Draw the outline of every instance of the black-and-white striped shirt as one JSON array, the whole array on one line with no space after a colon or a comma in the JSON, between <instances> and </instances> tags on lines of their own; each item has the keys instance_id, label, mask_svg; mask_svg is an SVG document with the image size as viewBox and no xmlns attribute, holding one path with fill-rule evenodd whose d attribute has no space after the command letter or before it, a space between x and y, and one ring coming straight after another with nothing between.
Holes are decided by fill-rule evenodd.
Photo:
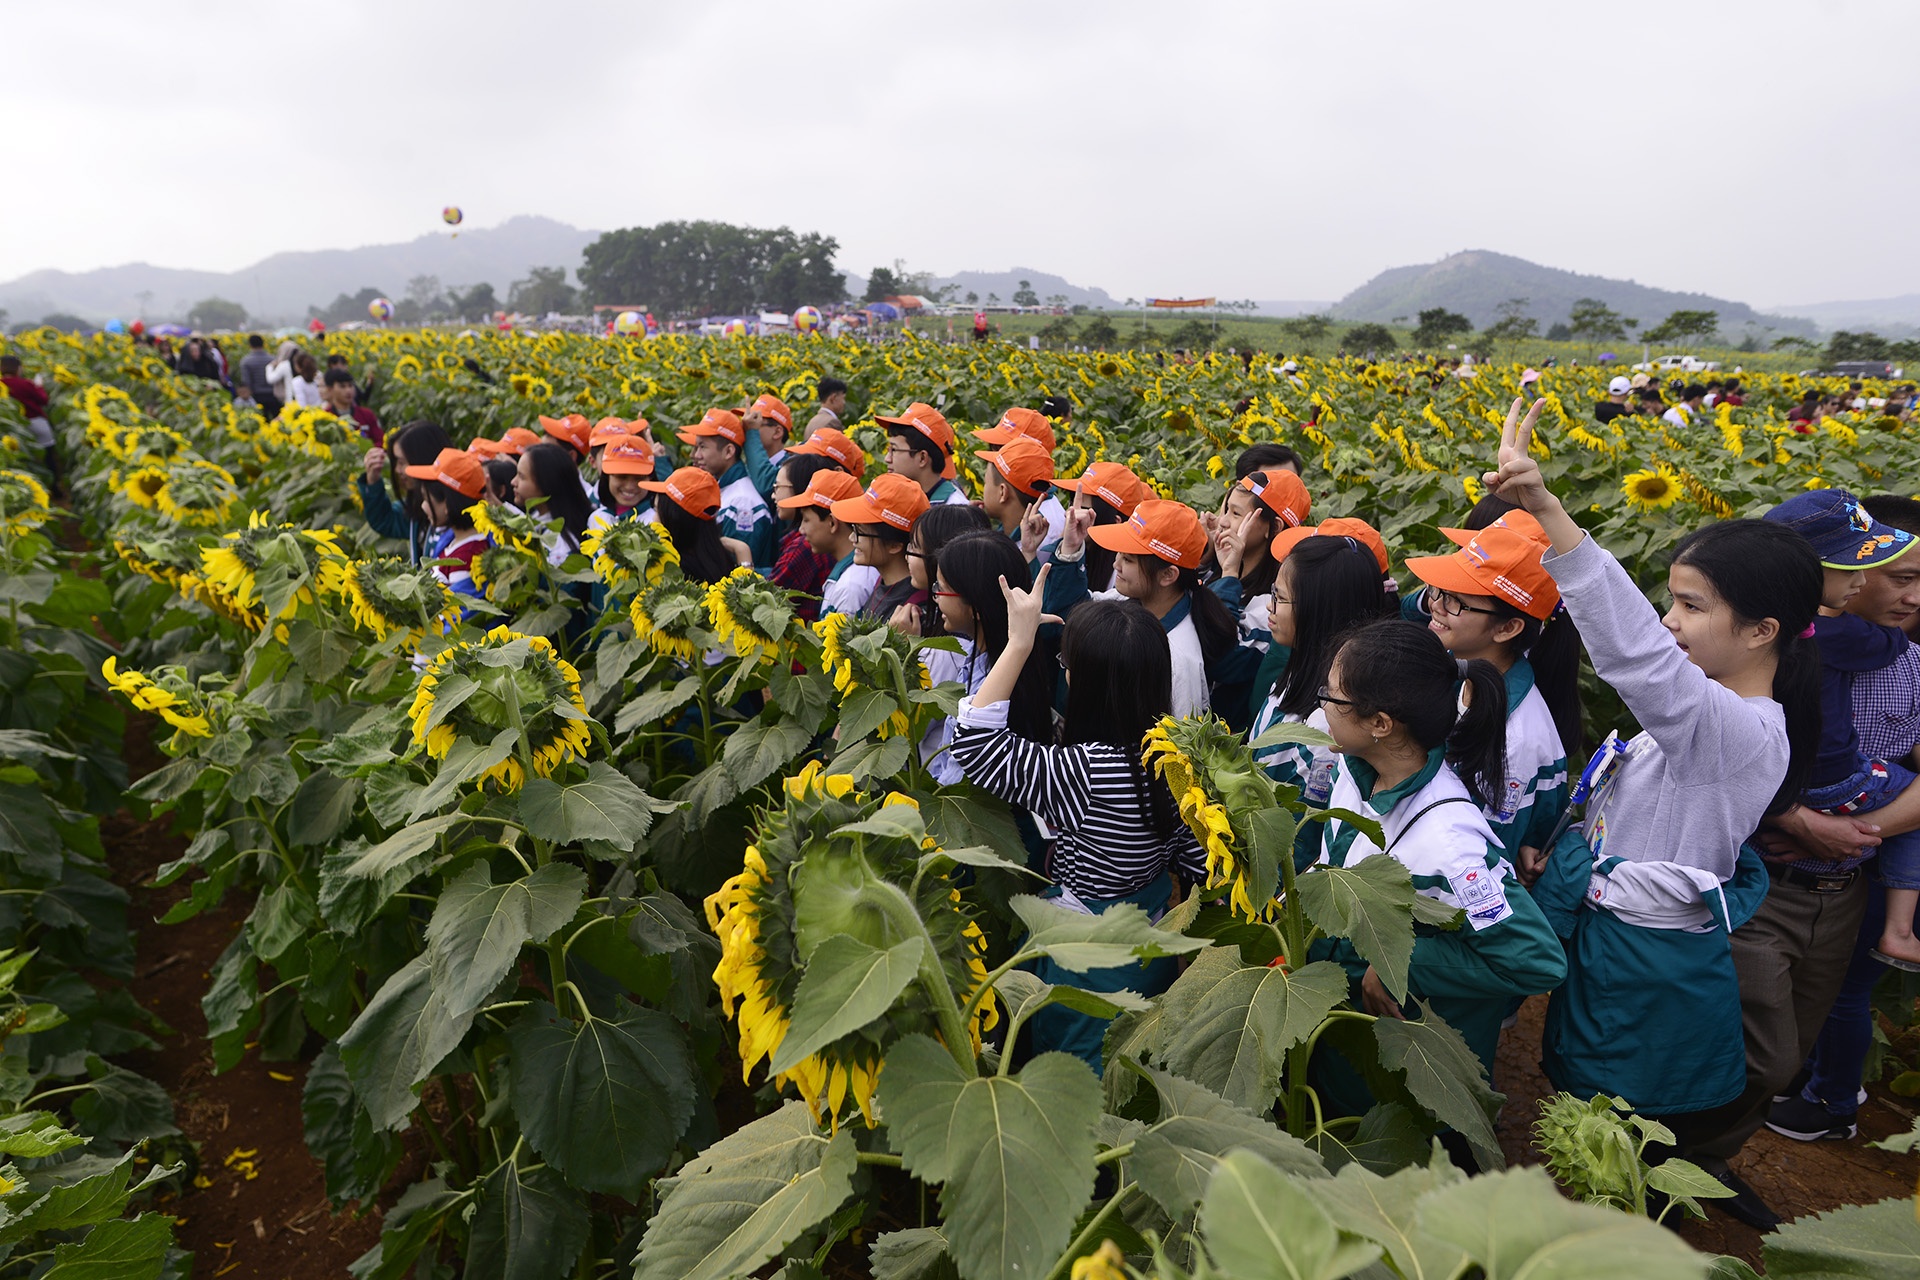
<instances>
[{"instance_id":1,"label":"black-and-white striped shirt","mask_svg":"<svg viewBox=\"0 0 1920 1280\"><path fill-rule=\"evenodd\" d=\"M1020 737L1007 727L1010 703L1003 701L976 707L969 697L959 704L951 750L970 781L1004 800L1030 809L1055 831L1051 878L1081 898L1118 898L1138 892L1172 866L1192 884L1204 879L1204 861L1192 833L1178 819L1169 838L1158 837L1139 784L1138 754L1106 744L1046 745Z\"/></svg>"}]
</instances>

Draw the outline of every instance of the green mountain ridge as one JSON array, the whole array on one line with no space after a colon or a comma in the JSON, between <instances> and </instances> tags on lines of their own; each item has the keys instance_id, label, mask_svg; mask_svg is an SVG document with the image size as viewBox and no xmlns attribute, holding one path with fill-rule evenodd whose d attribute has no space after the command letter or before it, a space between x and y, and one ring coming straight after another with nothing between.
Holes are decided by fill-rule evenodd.
<instances>
[{"instance_id":1,"label":"green mountain ridge","mask_svg":"<svg viewBox=\"0 0 1920 1280\"><path fill-rule=\"evenodd\" d=\"M1625 317L1639 320L1643 328L1655 325L1676 310L1711 310L1719 313L1722 334L1735 339L1748 335L1817 337L1819 329L1815 322L1803 317L1761 313L1749 305L1704 294L1680 292L1543 266L1513 256L1482 250L1457 252L1437 262L1387 269L1339 301L1332 310L1338 320L1409 324L1422 310L1439 307L1468 316L1479 329L1498 321L1502 304L1514 299L1526 299L1523 314L1538 320L1542 330L1567 319L1575 300L1595 297Z\"/></svg>"}]
</instances>

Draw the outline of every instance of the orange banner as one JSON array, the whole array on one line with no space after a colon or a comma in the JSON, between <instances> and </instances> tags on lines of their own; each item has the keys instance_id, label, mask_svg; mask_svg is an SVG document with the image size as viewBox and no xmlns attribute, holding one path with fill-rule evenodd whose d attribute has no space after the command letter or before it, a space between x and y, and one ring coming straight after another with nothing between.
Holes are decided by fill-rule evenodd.
<instances>
[{"instance_id":1,"label":"orange banner","mask_svg":"<svg viewBox=\"0 0 1920 1280\"><path fill-rule=\"evenodd\" d=\"M1150 298L1146 299L1146 306L1153 308L1186 308L1214 306L1217 300L1212 297L1195 299L1170 299Z\"/></svg>"}]
</instances>

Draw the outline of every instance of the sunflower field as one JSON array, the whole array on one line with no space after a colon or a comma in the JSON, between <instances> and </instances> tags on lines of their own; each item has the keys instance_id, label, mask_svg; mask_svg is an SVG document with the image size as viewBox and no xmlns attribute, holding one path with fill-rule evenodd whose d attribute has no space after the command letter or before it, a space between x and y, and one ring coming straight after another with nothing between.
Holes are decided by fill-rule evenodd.
<instances>
[{"instance_id":1,"label":"sunflower field","mask_svg":"<svg viewBox=\"0 0 1920 1280\"><path fill-rule=\"evenodd\" d=\"M384 1211L358 1277L826 1276L1022 1278L1547 1274L1570 1238L1598 1271L1695 1278L1712 1262L1642 1217L1566 1198L1541 1169L1505 1169L1493 1125L1500 1101L1464 1040L1441 1020L1379 1021L1352 1004L1339 966L1306 960L1316 938L1350 937L1393 992L1404 993L1415 928L1453 925L1390 858L1296 873L1289 853L1303 806L1216 720L1166 721L1142 746L1207 853L1207 886L1157 921L1132 907L1087 917L1045 899L1007 806L969 786L936 786L914 747L960 693L926 678L926 641L843 615L812 625L751 570L706 586L688 580L656 526L623 522L550 565L530 518L492 515L468 620L437 577L366 527L354 489L365 441L326 412L243 413L213 384L179 378L128 339L36 332L16 340L31 371L47 373L72 498L56 510L14 405L0 400L0 867L0 1278L74 1260L119 1260L118 1275L158 1275L169 1261L171 1219L148 1204L157 1188L191 1194L166 1095L111 1061L156 1030L116 988L126 898L104 881L97 819L120 805L167 818L190 843L157 879L188 886L170 921L240 900L247 922L207 974L201 998L214 1062L308 1060L302 1115L332 1203ZM563 413L650 419L658 433L769 391L805 412L823 375L850 383L852 435L875 456L884 442L870 415L924 399L965 430L1053 394L1074 402L1055 461L1065 477L1102 458L1126 462L1164 494L1212 510L1241 447L1280 440L1303 456L1317 516L1360 515L1379 526L1396 556L1434 551L1476 497L1521 369L1491 366L1464 380L1412 363L1246 361L814 339L637 341L398 330L329 335L390 427L430 418L460 442ZM1648 584L1686 530L1824 484L1884 492L1915 458L1913 427L1875 413L1790 423L1802 378L1754 375L1747 401L1676 428L1640 417L1593 423L1602 370L1547 370L1537 452L1568 506ZM1021 1027L1052 1004L1113 1019L1100 1076L1075 1057L1019 1053ZM1805 1264L1840 1256L1850 1225L1913 1221L1903 1200L1784 1228L1767 1249ZM1030 961L1081 973L1168 956L1185 966L1171 990L1152 999L1040 982ZM1332 1115L1315 1072L1334 1051L1366 1079L1375 1104L1361 1116ZM129 787L120 742L130 712L168 759ZM1454 1133L1489 1173L1461 1175L1435 1144Z\"/></svg>"}]
</instances>

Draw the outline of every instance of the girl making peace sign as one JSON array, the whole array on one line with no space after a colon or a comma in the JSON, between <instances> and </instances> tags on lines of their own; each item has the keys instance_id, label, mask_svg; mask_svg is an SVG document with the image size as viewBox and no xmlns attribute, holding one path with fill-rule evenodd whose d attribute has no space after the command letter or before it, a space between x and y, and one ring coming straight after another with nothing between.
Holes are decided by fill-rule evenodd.
<instances>
[{"instance_id":1,"label":"girl making peace sign","mask_svg":"<svg viewBox=\"0 0 1920 1280\"><path fill-rule=\"evenodd\" d=\"M1515 400L1503 430L1498 470L1485 476L1490 491L1530 512L1552 543L1544 562L1583 638L1597 673L1617 690L1642 725L1613 778L1589 803L1583 827L1554 849L1534 895L1568 948L1568 978L1548 1005L1543 1064L1554 1087L1580 1095L1618 1094L1643 1114L1666 1116L1686 1146L1685 1114L1719 1106L1742 1095L1746 1073L1740 998L1728 935L1751 914L1766 890L1765 868L1744 844L1766 815L1790 804L1801 789L1818 735L1817 656L1805 638L1823 592L1820 565L1805 539L1759 520L1729 520L1695 531L1676 548L1669 574L1672 608L1660 617L1614 558L1578 527L1546 485L1528 449L1544 400L1521 417L1523 401Z\"/></svg>"}]
</instances>

